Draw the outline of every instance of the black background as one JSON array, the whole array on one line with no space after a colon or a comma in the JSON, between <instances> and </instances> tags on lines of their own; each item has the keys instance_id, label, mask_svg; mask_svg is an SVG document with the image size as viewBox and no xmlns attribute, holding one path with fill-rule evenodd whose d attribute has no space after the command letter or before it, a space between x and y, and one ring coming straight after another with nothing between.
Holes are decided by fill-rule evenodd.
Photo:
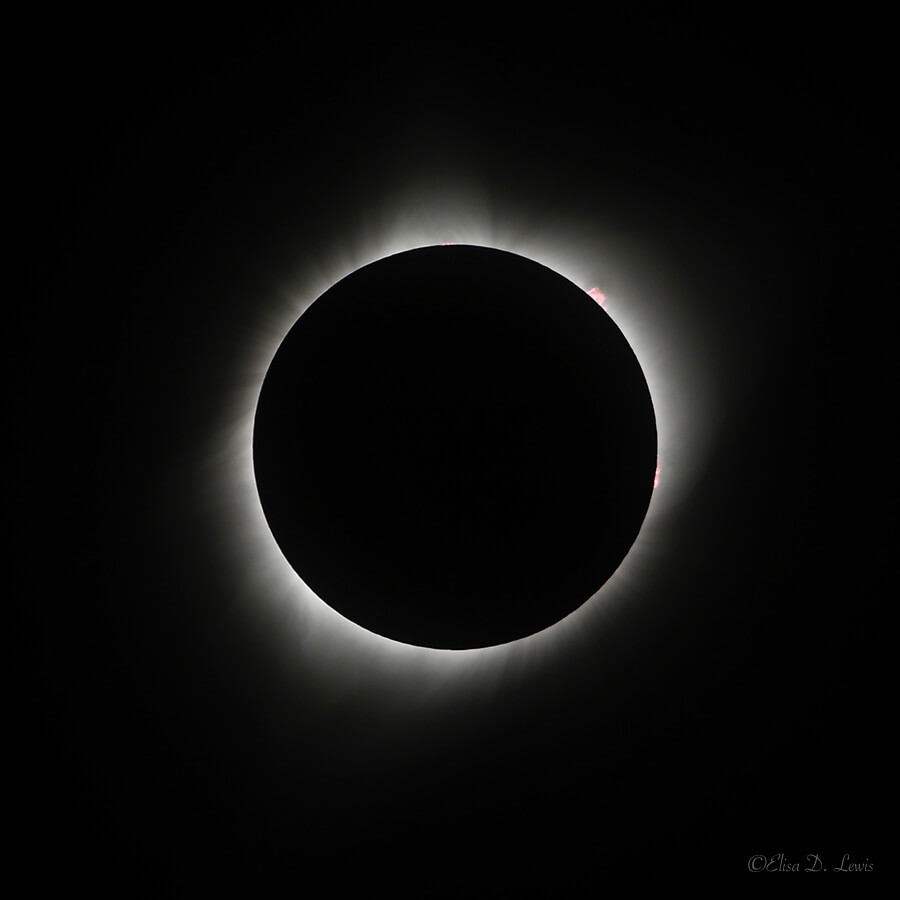
<instances>
[{"instance_id":1,"label":"black background","mask_svg":"<svg viewBox=\"0 0 900 900\"><path fill-rule=\"evenodd\" d=\"M40 728L24 777L34 823L22 829L43 878L104 888L278 878L299 892L324 876L332 886L407 883L424 896L458 883L467 891L606 884L651 875L675 881L745 877L752 854L869 862L888 869L876 818L887 801L882 723L888 716L882 666L893 465L886 340L893 332L893 222L884 59L877 22L705 19L681 13L590 16L546 10L550 22L450 9L405 18L321 14L200 20L70 16L24 30L15 94L26 116L18 135L29 159L19 171L40 252L8 346L13 472L15 601L39 612ZM213 419L227 403L251 305L289 274L296 253L330 255L349 223L414 174L425 181L458 167L474 173L490 193L520 196L527 208L576 222L600 209L610 229L662 249L706 325L716 387L727 397L701 479L670 517L663 569L621 624L580 642L552 664L450 702L404 704L401 678L388 701L329 676L299 678L237 606L217 544L193 498Z\"/></svg>"}]
</instances>

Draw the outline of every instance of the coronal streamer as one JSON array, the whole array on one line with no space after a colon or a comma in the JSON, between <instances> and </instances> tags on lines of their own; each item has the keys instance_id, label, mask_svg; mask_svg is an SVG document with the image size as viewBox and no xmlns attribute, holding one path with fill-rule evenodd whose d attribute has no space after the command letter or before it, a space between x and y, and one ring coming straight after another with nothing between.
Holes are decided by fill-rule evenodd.
<instances>
[{"instance_id":1,"label":"coronal streamer","mask_svg":"<svg viewBox=\"0 0 900 900\"><path fill-rule=\"evenodd\" d=\"M235 384L225 408L211 427L208 453L201 463L201 505L207 510L211 535L221 548L227 577L248 616L260 622L285 660L326 683L356 684L367 691L392 690L401 675L412 693L428 696L445 689L449 676L457 689L485 690L489 683L532 670L596 635L625 599L637 598L653 581L654 561L664 554L670 522L704 465L720 400L707 373L708 345L702 325L692 318L687 286L666 269L664 250L617 237L609 222L581 217L552 220L517 199L504 203L450 180L425 190L419 184L374 204L371 218L347 222L341 234L327 234L316 248L299 247L296 267L281 280L281 287L248 306L248 338L231 374ZM442 244L467 244L509 251L544 265L579 286L603 307L632 347L645 376L655 410L658 439L656 486L639 536L613 575L587 603L549 628L510 643L476 649L452 650L412 646L368 631L333 610L305 585L277 546L260 505L252 459L253 421L264 377L284 337L311 303L350 273L380 259L415 248Z\"/></svg>"}]
</instances>

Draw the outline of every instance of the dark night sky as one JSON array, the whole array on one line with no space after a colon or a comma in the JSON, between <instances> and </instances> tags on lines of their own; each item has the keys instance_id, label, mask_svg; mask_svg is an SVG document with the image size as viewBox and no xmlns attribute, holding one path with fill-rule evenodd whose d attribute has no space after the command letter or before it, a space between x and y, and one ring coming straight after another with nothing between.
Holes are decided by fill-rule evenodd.
<instances>
[{"instance_id":1,"label":"dark night sky","mask_svg":"<svg viewBox=\"0 0 900 900\"><path fill-rule=\"evenodd\" d=\"M24 75L29 183L45 253L10 357L18 477L11 487L24 581L17 598L40 610L40 666L47 699L41 703L31 838L48 876L104 884L288 876L299 891L321 870L334 883L411 881L421 886L470 883L483 863L487 885L598 886L649 874L682 880L740 877L754 853L839 865L843 854L887 868L875 821L887 794L881 726L887 693L881 673L892 470L886 383L892 207L881 50L866 26L696 21L671 15L527 26L448 14L399 23L295 17L279 21L167 22L69 20L37 39ZM250 328L303 259L332 258L402 190L460 173L530 219L522 228L599 216L613 237L662 255L691 321L703 323L704 366L722 402L700 478L667 516L661 567L615 626L584 638L550 663L489 686L422 703L398 675L388 699L347 679L287 662L262 622L245 613L217 535L232 526L199 510L210 437L236 386ZM360 684L367 661L346 660Z\"/></svg>"}]
</instances>

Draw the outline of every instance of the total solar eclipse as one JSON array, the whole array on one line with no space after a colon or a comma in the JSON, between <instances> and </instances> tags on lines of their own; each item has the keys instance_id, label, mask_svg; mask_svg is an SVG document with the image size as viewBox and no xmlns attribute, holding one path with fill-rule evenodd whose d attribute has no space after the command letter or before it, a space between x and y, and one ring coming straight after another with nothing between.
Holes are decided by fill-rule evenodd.
<instances>
[{"instance_id":1,"label":"total solar eclipse","mask_svg":"<svg viewBox=\"0 0 900 900\"><path fill-rule=\"evenodd\" d=\"M367 630L404 643L430 648L465 649L503 644L549 628L590 599L618 568L640 531L652 494L657 454L656 421L647 383L634 353L613 321L587 293L549 268L511 252L469 245L423 247L389 256L353 272L325 291L296 321L273 358L260 390L253 430L253 467L263 512L279 548L296 573L324 603Z\"/></svg>"}]
</instances>

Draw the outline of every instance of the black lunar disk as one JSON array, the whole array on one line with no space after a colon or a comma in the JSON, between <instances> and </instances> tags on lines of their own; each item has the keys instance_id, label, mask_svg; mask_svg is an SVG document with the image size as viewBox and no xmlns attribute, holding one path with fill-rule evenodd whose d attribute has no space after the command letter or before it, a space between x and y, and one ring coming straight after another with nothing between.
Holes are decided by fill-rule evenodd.
<instances>
[{"instance_id":1,"label":"black lunar disk","mask_svg":"<svg viewBox=\"0 0 900 900\"><path fill-rule=\"evenodd\" d=\"M303 313L280 345L262 385L254 424L254 468L264 514L285 557L308 587L332 608L368 630L411 645L461 649L503 644L551 626L586 602L619 566L640 531L652 492L657 450L656 424L650 394L639 363L621 332L590 296L559 274L533 261L505 251L465 245L427 247L393 255L355 271L330 288Z\"/></svg>"}]
</instances>

